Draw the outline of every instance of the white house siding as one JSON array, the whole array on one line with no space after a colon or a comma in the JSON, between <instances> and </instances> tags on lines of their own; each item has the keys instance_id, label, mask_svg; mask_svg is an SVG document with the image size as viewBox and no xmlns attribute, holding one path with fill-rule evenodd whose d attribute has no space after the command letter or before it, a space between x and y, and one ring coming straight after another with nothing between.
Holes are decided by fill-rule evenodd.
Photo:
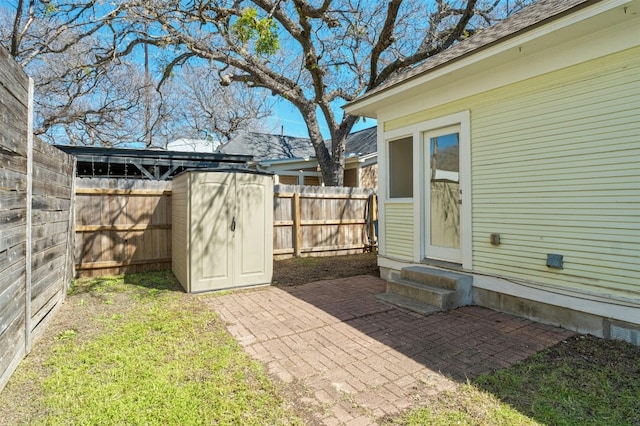
<instances>
[{"instance_id":1,"label":"white house siding","mask_svg":"<svg viewBox=\"0 0 640 426\"><path fill-rule=\"evenodd\" d=\"M640 293L640 121L637 110L640 103L640 48L629 50L554 72L385 123L385 131L464 110L471 110L471 138L473 221L473 268L475 272L539 282L624 299L639 299ZM564 270L551 269L546 266L546 253L564 255ZM390 232L386 235L395 239L393 251L407 253L410 242ZM502 245L495 247L489 243L490 233L500 233Z\"/></svg>"},{"instance_id":2,"label":"white house siding","mask_svg":"<svg viewBox=\"0 0 640 426\"><path fill-rule=\"evenodd\" d=\"M384 255L392 258L411 261L413 257L414 236L413 219L414 214L412 202L400 203L394 202L385 204L385 242Z\"/></svg>"}]
</instances>

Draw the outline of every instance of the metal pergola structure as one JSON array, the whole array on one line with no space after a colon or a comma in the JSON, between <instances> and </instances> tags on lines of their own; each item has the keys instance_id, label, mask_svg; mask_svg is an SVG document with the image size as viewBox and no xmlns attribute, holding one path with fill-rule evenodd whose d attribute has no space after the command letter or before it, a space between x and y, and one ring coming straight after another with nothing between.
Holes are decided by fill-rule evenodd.
<instances>
[{"instance_id":1,"label":"metal pergola structure","mask_svg":"<svg viewBox=\"0 0 640 426\"><path fill-rule=\"evenodd\" d=\"M100 177L160 180L168 180L185 170L192 169L248 169L248 163L254 158L249 155L237 155L217 153L185 152L143 149L113 148L86 146L53 145L58 149L75 157L78 177Z\"/></svg>"}]
</instances>

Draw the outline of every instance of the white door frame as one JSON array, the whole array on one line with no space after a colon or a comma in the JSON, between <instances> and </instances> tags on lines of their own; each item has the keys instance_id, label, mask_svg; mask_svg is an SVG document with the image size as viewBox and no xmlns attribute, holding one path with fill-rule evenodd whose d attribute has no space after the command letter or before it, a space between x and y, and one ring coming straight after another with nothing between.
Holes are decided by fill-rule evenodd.
<instances>
[{"instance_id":1,"label":"white door frame","mask_svg":"<svg viewBox=\"0 0 640 426\"><path fill-rule=\"evenodd\" d=\"M468 270L472 270L472 204L471 181L471 156L470 111L462 111L462 112L422 122L417 124L420 130L420 138L424 139L424 135L430 132L449 127L459 126L459 173L461 197L460 222L461 239L460 244L460 253L462 268ZM420 182L416 185L421 194L420 235L427 235L428 229L424 229L429 223L430 206L428 198L429 192L425 174L430 167L429 159L425 151L425 141L420 139L419 173ZM431 257L428 251L428 240L423 236L420 251L420 260Z\"/></svg>"},{"instance_id":2,"label":"white door frame","mask_svg":"<svg viewBox=\"0 0 640 426\"><path fill-rule=\"evenodd\" d=\"M430 138L454 133L458 135L458 144L460 149L460 124L429 130L421 133L420 142L423 146L422 170L423 184L423 189L425 192L423 210L424 211L423 218L424 222L423 229L424 258L432 258L447 261L454 263L462 263L462 228L461 224L462 218L462 205L459 211L460 216L459 233L459 248L451 248L436 246L431 244L431 215L432 211L431 206L431 175L432 171L431 166L431 157ZM459 171L461 168L459 163L458 165ZM458 162L460 163L460 156Z\"/></svg>"}]
</instances>

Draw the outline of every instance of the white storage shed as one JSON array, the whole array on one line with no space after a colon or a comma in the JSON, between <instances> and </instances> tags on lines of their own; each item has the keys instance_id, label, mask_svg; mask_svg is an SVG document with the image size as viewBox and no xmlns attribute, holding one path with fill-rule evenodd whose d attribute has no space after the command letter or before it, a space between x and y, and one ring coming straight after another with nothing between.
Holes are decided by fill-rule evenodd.
<instances>
[{"instance_id":1,"label":"white storage shed","mask_svg":"<svg viewBox=\"0 0 640 426\"><path fill-rule=\"evenodd\" d=\"M266 284L271 282L273 267L273 179L271 175L239 170L196 170L185 172L174 178L172 192L172 271L185 290L190 293Z\"/></svg>"}]
</instances>

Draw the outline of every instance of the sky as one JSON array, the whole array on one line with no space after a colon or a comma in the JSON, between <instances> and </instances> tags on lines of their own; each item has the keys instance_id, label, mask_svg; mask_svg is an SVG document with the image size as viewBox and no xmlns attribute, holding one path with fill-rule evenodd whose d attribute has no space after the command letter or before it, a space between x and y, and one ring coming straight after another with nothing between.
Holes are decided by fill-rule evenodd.
<instances>
[{"instance_id":1,"label":"sky","mask_svg":"<svg viewBox=\"0 0 640 426\"><path fill-rule=\"evenodd\" d=\"M298 110L288 102L284 100L278 100L275 105L274 110L274 114L269 120L269 124L266 126L270 132L277 134L282 133L287 136L308 137L308 132L306 126L302 117ZM353 128L352 132L372 127L376 125L376 120L367 117L366 121L360 119ZM330 137L329 130L326 124L322 122L323 120L322 114L318 114L318 119L321 120L320 129L324 138L329 139ZM342 111L338 107L335 111L337 117L342 117Z\"/></svg>"}]
</instances>

